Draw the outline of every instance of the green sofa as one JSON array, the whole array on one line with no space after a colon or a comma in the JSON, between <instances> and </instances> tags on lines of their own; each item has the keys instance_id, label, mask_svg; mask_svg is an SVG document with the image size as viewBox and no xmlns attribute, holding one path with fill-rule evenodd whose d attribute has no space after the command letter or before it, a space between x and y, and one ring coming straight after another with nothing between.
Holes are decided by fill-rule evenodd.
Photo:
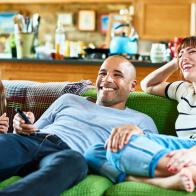
<instances>
[{"instance_id":1,"label":"green sofa","mask_svg":"<svg viewBox=\"0 0 196 196\"><path fill-rule=\"evenodd\" d=\"M143 196L141 195L150 196L156 195L163 196L167 196L174 195L183 196L187 195L191 196L196 195L196 193L187 193L183 191L168 190L160 188L150 185L142 183L130 182L125 182L117 184L112 184L107 178L93 174L89 174L84 180L70 189L65 191L60 195L65 196L98 196L102 195L109 196L132 196ZM36 116L37 118L41 115L40 111L44 111L56 98L65 92L58 85L53 88L47 85L47 89L42 83L33 85L33 83L23 82L22 86L18 91L18 81L13 82L5 81L4 84L8 92L7 97L8 103L8 107L7 111L12 118L14 114L13 110L15 106L19 106L25 110L31 110L40 114ZM160 133L175 135L174 128L174 123L176 119L177 115L176 106L176 102L162 97L150 95L142 92L135 92L131 93L127 102L127 106L147 114L153 118L157 126ZM14 176L0 183L0 188L6 187L7 185L11 184L20 179L18 176ZM95 89L89 89L81 93L82 96L87 96L96 97L96 93ZM50 97L58 90L56 89L60 89L58 93L53 97L48 102L48 97ZM46 91L41 93L39 88L40 84L42 85L41 90L46 89ZM58 83L62 87L65 83ZM50 91L50 95L47 95L48 91ZM32 92L36 92L33 95Z\"/></svg>"}]
</instances>

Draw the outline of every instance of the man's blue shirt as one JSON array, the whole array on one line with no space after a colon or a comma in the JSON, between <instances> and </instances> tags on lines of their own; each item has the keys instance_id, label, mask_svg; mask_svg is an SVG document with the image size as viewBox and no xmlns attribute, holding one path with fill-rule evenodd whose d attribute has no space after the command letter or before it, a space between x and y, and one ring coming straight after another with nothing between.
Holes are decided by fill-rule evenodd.
<instances>
[{"instance_id":1,"label":"man's blue shirt","mask_svg":"<svg viewBox=\"0 0 196 196\"><path fill-rule=\"evenodd\" d=\"M99 143L105 143L111 132L113 128L119 127L121 125L128 124L132 124L136 125L141 128L145 132L150 132L157 133L157 129L152 119L148 116L140 112L127 108L123 110L116 109L99 105L89 101L84 97L79 96L71 94L65 94L56 100L45 112L35 124L35 126L41 131L39 132L54 134L58 136L74 150L84 153L90 146Z\"/></svg>"}]
</instances>

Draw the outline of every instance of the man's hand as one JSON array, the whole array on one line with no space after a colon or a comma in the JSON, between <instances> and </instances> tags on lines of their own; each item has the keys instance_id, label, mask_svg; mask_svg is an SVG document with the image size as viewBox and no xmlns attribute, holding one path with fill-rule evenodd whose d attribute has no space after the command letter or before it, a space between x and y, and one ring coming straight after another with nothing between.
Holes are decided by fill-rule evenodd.
<instances>
[{"instance_id":1,"label":"man's hand","mask_svg":"<svg viewBox=\"0 0 196 196\"><path fill-rule=\"evenodd\" d=\"M118 150L123 148L124 145L128 143L129 140L133 134L143 134L143 131L138 127L134 125L123 125L123 126L116 128L113 129L111 134L109 138L106 142L105 147L106 148L114 152L118 151Z\"/></svg>"},{"instance_id":2,"label":"man's hand","mask_svg":"<svg viewBox=\"0 0 196 196\"><path fill-rule=\"evenodd\" d=\"M0 133L7 133L9 125L9 119L6 115L6 113L5 113L1 115L0 118Z\"/></svg>"},{"instance_id":3,"label":"man's hand","mask_svg":"<svg viewBox=\"0 0 196 196\"><path fill-rule=\"evenodd\" d=\"M169 172L174 173L175 173L179 172L182 168L191 166L192 165L196 165L196 147L193 147L189 149L183 149L172 151L166 155L170 158L167 164L167 168Z\"/></svg>"},{"instance_id":4,"label":"man's hand","mask_svg":"<svg viewBox=\"0 0 196 196\"><path fill-rule=\"evenodd\" d=\"M24 112L29 119L32 124L25 124L25 122L20 116L18 113L14 116L13 123L14 131L19 134L23 134L28 135L33 133L38 130L37 129L36 126L35 128L33 124L35 119L34 114L31 112Z\"/></svg>"}]
</instances>

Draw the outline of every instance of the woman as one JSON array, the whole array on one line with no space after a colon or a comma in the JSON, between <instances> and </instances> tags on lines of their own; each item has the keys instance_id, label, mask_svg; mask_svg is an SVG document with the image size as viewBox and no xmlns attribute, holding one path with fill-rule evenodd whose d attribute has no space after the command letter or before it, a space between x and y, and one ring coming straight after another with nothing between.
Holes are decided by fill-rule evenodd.
<instances>
[{"instance_id":1,"label":"woman","mask_svg":"<svg viewBox=\"0 0 196 196\"><path fill-rule=\"evenodd\" d=\"M138 131L138 134L134 133L129 140L128 144L124 148L120 147L120 150L116 152L112 152L111 144L114 137L110 137L110 143L108 146L109 149L104 153L100 145L92 147L87 153L86 157L90 165L94 168L96 164L95 161L100 161L101 159L107 161L106 168L100 168L105 172L104 175L109 176L108 173L112 172L111 165L116 168L112 169L118 171L122 182L122 175L125 179L125 174L137 176L137 177L127 176L126 180L135 181L141 181L161 187L187 191L188 192L193 192L196 184L196 139L196 113L196 37L186 37L182 42L177 51L177 58L151 73L141 82L142 89L146 92L175 99L179 102L178 107L179 115L176 122L176 130L178 137L154 134L149 133L141 134L142 130ZM184 77L185 81L178 81L171 83L165 82L179 67ZM138 130L137 126L134 130ZM124 137L122 133L120 137ZM143 176L142 178L138 176Z\"/></svg>"},{"instance_id":2,"label":"woman","mask_svg":"<svg viewBox=\"0 0 196 196\"><path fill-rule=\"evenodd\" d=\"M179 138L195 139L196 137L196 75L196 37L186 37L182 42L179 47L177 51L177 57L170 62L146 76L141 83L142 90L148 93L156 95L165 96L169 98L177 100L179 103L177 108L179 113L178 117L176 121L176 132ZM169 158L167 165L168 171L172 172L177 175L176 181L176 185L178 184L177 182L181 177L181 182L185 184L185 190L189 192L193 192L196 182L196 175L195 171L196 167L196 145L188 149L183 148L175 151L172 151L167 155ZM180 69L185 81L177 81L172 83L168 83L167 80L178 68ZM166 180L160 178L160 183L155 181L158 179L147 179L131 178L130 176L129 180L138 180L157 185L162 186L161 182ZM170 183L169 179L167 183Z\"/></svg>"}]
</instances>

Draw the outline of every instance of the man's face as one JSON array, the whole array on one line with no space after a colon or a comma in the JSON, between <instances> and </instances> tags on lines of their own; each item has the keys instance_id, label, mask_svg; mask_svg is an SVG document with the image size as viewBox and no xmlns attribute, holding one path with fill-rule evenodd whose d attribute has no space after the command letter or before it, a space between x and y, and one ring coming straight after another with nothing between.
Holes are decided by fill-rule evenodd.
<instances>
[{"instance_id":1,"label":"man's face","mask_svg":"<svg viewBox=\"0 0 196 196\"><path fill-rule=\"evenodd\" d=\"M96 83L97 91L97 103L105 106L112 107L120 109L124 109L126 101L130 91L133 91L135 86L135 80L134 73L130 73L134 70L126 63L128 62L123 61L122 58L114 57L110 57L112 58L107 59L102 65L99 71Z\"/></svg>"}]
</instances>

